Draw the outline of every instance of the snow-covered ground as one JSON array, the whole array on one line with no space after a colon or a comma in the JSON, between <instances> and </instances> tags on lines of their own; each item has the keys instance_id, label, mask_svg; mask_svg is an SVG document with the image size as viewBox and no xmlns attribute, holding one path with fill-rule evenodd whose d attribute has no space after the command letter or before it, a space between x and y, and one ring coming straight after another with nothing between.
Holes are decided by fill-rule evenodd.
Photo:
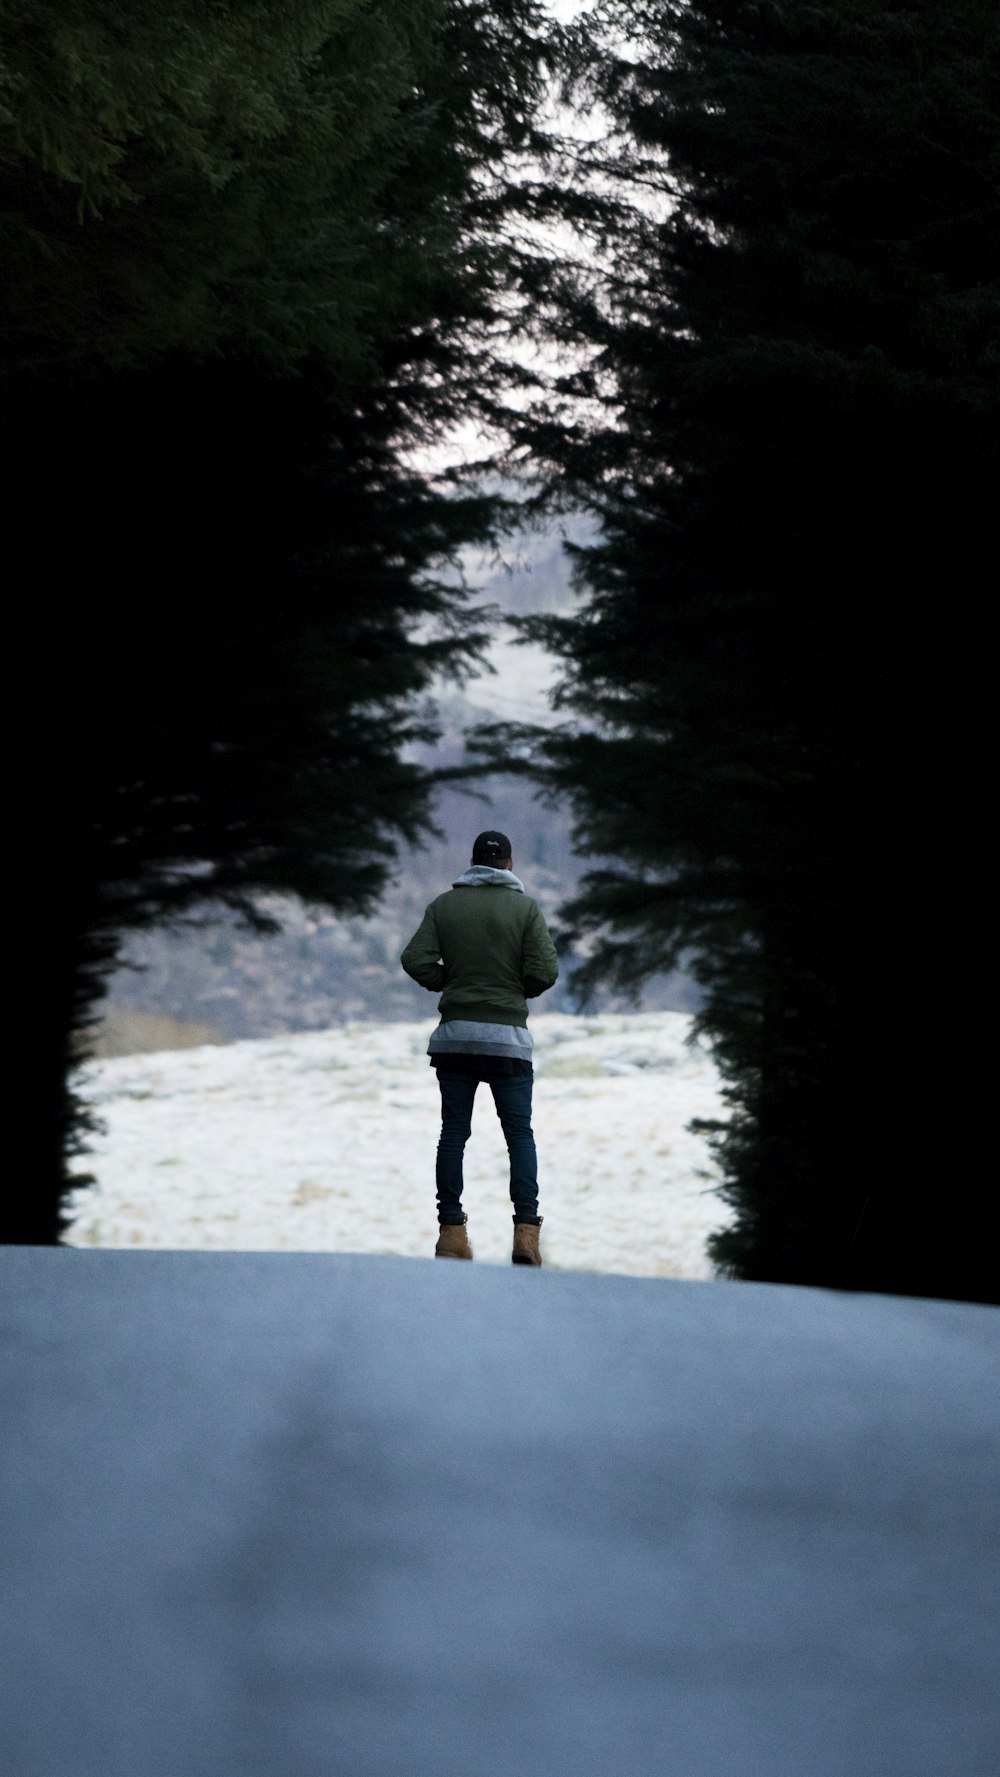
<instances>
[{"instance_id":1,"label":"snow-covered ground","mask_svg":"<svg viewBox=\"0 0 1000 1777\"><path fill-rule=\"evenodd\" d=\"M439 1125L437 1081L424 1055L432 1019L417 1023L359 1024L322 1032L94 1062L80 1070L80 1088L106 1126L78 1167L95 1175L98 1187L75 1193L68 1242L76 1246L317 1250L428 1255L436 1238L434 1160ZM688 1042L692 1020L681 1012L588 1017L551 1014L532 1018L536 1069L534 1124L539 1151L544 1260L553 1267L683 1278L710 1277L705 1238L729 1218L716 1192L719 1176L703 1139L686 1130L690 1119L724 1116L717 1073L706 1047ZM506 1151L488 1087L480 1087L466 1159L465 1205L476 1259L509 1264L511 1224Z\"/></svg>"}]
</instances>

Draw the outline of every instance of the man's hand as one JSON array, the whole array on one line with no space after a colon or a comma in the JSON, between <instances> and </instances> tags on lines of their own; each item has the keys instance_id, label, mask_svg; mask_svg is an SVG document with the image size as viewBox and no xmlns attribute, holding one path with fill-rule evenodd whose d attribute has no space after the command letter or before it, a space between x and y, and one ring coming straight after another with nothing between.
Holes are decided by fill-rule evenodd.
<instances>
[{"instance_id":1,"label":"man's hand","mask_svg":"<svg viewBox=\"0 0 1000 1777\"><path fill-rule=\"evenodd\" d=\"M420 926L402 953L401 964L405 972L428 991L441 992L444 986L445 972L440 950L440 943L432 907L428 907Z\"/></svg>"}]
</instances>

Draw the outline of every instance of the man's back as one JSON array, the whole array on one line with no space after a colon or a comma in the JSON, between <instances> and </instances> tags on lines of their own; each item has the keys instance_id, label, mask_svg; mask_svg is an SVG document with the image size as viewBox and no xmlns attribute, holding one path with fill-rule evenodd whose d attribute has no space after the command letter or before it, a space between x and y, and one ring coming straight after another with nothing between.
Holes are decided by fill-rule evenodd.
<instances>
[{"instance_id":1,"label":"man's back","mask_svg":"<svg viewBox=\"0 0 1000 1777\"><path fill-rule=\"evenodd\" d=\"M444 1018L461 1018L522 1025L527 1019L526 997L534 997L553 984L558 973L555 951L540 909L511 871L474 867L428 906L420 927L402 955L402 967L423 986L441 990L440 1012Z\"/></svg>"}]
</instances>

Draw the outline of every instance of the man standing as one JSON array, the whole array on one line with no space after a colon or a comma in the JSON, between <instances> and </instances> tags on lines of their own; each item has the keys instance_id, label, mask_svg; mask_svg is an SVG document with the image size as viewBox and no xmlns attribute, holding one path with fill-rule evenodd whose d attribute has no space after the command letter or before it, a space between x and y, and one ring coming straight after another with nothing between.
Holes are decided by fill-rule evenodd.
<instances>
[{"instance_id":1,"label":"man standing","mask_svg":"<svg viewBox=\"0 0 1000 1777\"><path fill-rule=\"evenodd\" d=\"M441 1021L431 1036L427 1052L437 1072L442 1104L442 1125L436 1168L439 1233L435 1256L472 1259L462 1204L464 1146L470 1134L473 1103L479 1082L488 1082L508 1147L514 1227L512 1263L540 1266L536 1147L531 1126L532 1039L527 1027L527 998L537 996L555 983L558 973L555 950L541 910L514 874L511 843L503 833L487 830L475 840L470 868L431 903L401 958L403 969L419 984L440 994Z\"/></svg>"}]
</instances>

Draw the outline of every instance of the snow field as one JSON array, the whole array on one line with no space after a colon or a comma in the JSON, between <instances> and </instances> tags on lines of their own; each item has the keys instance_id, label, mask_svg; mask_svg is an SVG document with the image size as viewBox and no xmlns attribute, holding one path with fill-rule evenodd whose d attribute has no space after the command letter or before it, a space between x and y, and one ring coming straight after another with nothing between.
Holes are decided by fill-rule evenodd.
<instances>
[{"instance_id":1,"label":"snow field","mask_svg":"<svg viewBox=\"0 0 1000 1777\"><path fill-rule=\"evenodd\" d=\"M439 1095L425 1051L433 1020L412 1023L350 1025L321 1032L88 1063L79 1073L79 1089L106 1126L77 1168L96 1177L96 1187L73 1193L67 1243L79 1246L332 1251L429 1255L436 1237L434 1162L439 1126ZM703 1138L686 1130L691 1118L724 1116L718 1076L706 1046L688 1042L692 1020L684 1013L584 1016L550 1014L531 1019L535 1043L534 1127L538 1146L543 1257L551 1267L682 1278L712 1276L704 1242L729 1215L716 1193L718 1174ZM488 1086L480 1085L466 1157L464 1199L476 1260L509 1264L511 1232L507 1154Z\"/></svg>"}]
</instances>

